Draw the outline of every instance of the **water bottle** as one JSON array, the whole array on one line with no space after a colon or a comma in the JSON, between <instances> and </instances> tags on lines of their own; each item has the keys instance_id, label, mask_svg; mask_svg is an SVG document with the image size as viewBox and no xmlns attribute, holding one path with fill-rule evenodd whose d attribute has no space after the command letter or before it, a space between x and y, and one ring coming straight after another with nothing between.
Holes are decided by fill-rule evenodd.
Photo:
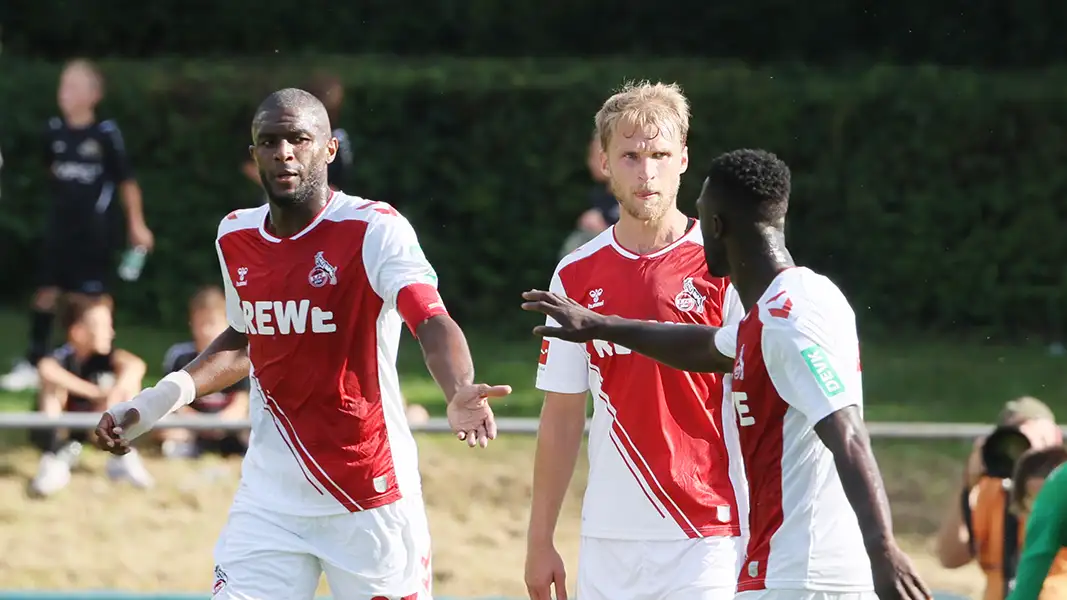
<instances>
[{"instance_id":1,"label":"water bottle","mask_svg":"<svg viewBox=\"0 0 1067 600\"><path fill-rule=\"evenodd\" d=\"M142 271L148 251L144 246L136 246L126 251L123 256L118 271L118 273L121 279L128 282L136 281L139 277Z\"/></svg>"}]
</instances>

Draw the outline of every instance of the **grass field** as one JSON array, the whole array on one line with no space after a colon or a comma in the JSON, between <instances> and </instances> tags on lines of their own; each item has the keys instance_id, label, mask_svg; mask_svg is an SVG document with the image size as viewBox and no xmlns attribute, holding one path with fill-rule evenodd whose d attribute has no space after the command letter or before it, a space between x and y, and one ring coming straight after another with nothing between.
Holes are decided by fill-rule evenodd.
<instances>
[{"instance_id":1,"label":"grass field","mask_svg":"<svg viewBox=\"0 0 1067 600\"><path fill-rule=\"evenodd\" d=\"M101 589L205 591L211 583L211 548L227 512L239 471L239 462L210 459L195 462L167 461L149 456L148 463L159 483L146 493L108 484L102 475L103 456L90 452L69 489L45 501L29 500L23 490L36 465L36 454L18 445L22 433L3 436L9 447L0 452L0 548L18 548L0 559L0 587L31 589ZM426 498L435 540L435 581L439 594L460 596L523 595L522 567L534 439L507 435L486 451L469 450L444 435L419 435ZM1025 393L1060 405L1067 383L1064 359L1047 356L1043 349L921 341L865 344L863 350L868 419L875 420L952 421L990 421L1005 400ZM878 442L876 448L893 504L897 530L927 578L937 589L973 594L982 589L981 576L972 568L951 572L941 570L927 551L941 511L954 495L968 442ZM538 345L534 339L504 342L483 334L470 336L481 381L513 384L516 393L496 406L499 415L536 416L541 396L531 387ZM417 345L406 337L399 360L405 395L440 416L444 404L423 366ZM164 349L183 335L133 327L120 329L117 344L143 355L156 378ZM585 480L583 458L560 523L558 543L572 573L577 553L579 503ZM0 311L0 359L17 356L25 340L22 315ZM32 402L29 395L0 395L0 409L23 410Z\"/></svg>"}]
</instances>

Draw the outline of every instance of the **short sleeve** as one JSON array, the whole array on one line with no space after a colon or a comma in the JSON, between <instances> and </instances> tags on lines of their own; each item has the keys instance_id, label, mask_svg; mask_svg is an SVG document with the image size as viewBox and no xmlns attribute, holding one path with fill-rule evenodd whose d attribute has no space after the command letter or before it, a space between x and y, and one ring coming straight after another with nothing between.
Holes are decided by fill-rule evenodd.
<instances>
[{"instance_id":1,"label":"short sleeve","mask_svg":"<svg viewBox=\"0 0 1067 600\"><path fill-rule=\"evenodd\" d=\"M425 256L410 222L387 204L379 203L380 208L370 209L379 212L367 230L363 248L363 258L368 278L373 289L389 307L396 308L398 293L407 286L414 284L426 284L437 290L438 279L435 271Z\"/></svg>"},{"instance_id":2,"label":"short sleeve","mask_svg":"<svg viewBox=\"0 0 1067 600\"><path fill-rule=\"evenodd\" d=\"M133 178L132 168L128 156L122 134L117 125L114 121L109 120L101 123L100 129L103 134L105 143L105 165L109 178L115 182L123 182Z\"/></svg>"},{"instance_id":3,"label":"short sleeve","mask_svg":"<svg viewBox=\"0 0 1067 600\"><path fill-rule=\"evenodd\" d=\"M736 358L736 354L738 327L738 324L731 324L723 327L716 331L714 339L716 349L719 353L728 358Z\"/></svg>"},{"instance_id":4,"label":"short sleeve","mask_svg":"<svg viewBox=\"0 0 1067 600\"><path fill-rule=\"evenodd\" d=\"M220 243L216 240L216 245L224 286L224 290L226 305L226 314L228 323L231 328L241 333L246 333L246 327L240 300L239 296L233 284Z\"/></svg>"},{"instance_id":5,"label":"short sleeve","mask_svg":"<svg viewBox=\"0 0 1067 600\"><path fill-rule=\"evenodd\" d=\"M722 321L723 327L738 324L744 318L745 312L736 289L731 282L727 287L724 293L723 304L723 316Z\"/></svg>"},{"instance_id":6,"label":"short sleeve","mask_svg":"<svg viewBox=\"0 0 1067 600\"><path fill-rule=\"evenodd\" d=\"M823 335L812 332L831 332L841 328L841 323L817 323L810 319L796 318L778 318L772 316L770 322L763 325L762 340L764 358L771 380L782 399L801 412L814 424L840 409L853 405L862 407L862 389L858 370L859 358L854 323L851 328L852 335L842 336L840 332ZM816 317L816 321L829 320Z\"/></svg>"},{"instance_id":7,"label":"short sleeve","mask_svg":"<svg viewBox=\"0 0 1067 600\"><path fill-rule=\"evenodd\" d=\"M536 380L536 387L542 391L567 394L588 392L589 388L589 379L588 356L583 345L565 340L545 338L542 343ZM558 272L552 278L549 290L558 294L567 295ZM559 326L556 321L549 316L546 320L546 326Z\"/></svg>"}]
</instances>

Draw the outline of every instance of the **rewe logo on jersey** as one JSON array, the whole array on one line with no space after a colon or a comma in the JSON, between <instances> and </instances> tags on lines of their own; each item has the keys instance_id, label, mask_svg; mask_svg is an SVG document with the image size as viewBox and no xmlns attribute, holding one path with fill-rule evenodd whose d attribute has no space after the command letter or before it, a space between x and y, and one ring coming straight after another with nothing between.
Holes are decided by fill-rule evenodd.
<instances>
[{"instance_id":1,"label":"rewe logo on jersey","mask_svg":"<svg viewBox=\"0 0 1067 600\"><path fill-rule=\"evenodd\" d=\"M333 313L311 305L309 299L282 301L242 301L242 309L247 333L254 335L278 335L305 334L310 323L310 333L332 333L336 331L336 324L332 322Z\"/></svg>"},{"instance_id":2,"label":"rewe logo on jersey","mask_svg":"<svg viewBox=\"0 0 1067 600\"><path fill-rule=\"evenodd\" d=\"M675 296L675 305L681 312L695 312L699 314L703 314L706 297L697 290L692 277L688 277L683 280L682 287L682 291Z\"/></svg>"}]
</instances>

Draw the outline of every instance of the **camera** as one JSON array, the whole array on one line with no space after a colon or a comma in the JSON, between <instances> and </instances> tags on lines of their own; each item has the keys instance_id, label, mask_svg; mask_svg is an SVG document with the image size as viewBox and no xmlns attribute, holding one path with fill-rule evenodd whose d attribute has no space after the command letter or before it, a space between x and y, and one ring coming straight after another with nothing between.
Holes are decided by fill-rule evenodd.
<instances>
[{"instance_id":1,"label":"camera","mask_svg":"<svg viewBox=\"0 0 1067 600\"><path fill-rule=\"evenodd\" d=\"M1031 443L1029 439L1016 425L1004 425L996 428L986 439L980 449L986 476L1002 479L1011 479L1016 462L1021 455L1031 448Z\"/></svg>"}]
</instances>

